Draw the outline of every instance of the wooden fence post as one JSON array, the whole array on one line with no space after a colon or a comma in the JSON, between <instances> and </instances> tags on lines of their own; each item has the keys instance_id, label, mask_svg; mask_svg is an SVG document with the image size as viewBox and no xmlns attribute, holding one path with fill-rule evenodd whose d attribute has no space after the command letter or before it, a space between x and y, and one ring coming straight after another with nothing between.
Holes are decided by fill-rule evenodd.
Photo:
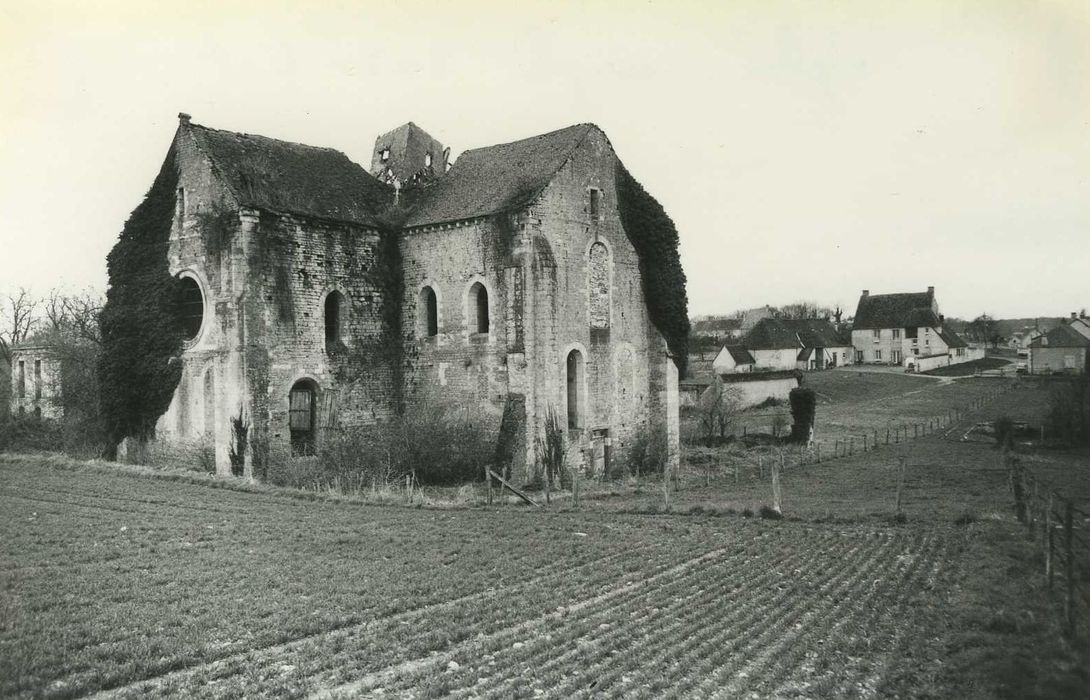
<instances>
[{"instance_id":1,"label":"wooden fence post","mask_svg":"<svg viewBox=\"0 0 1090 700\"><path fill-rule=\"evenodd\" d=\"M1065 582L1066 586L1065 607L1066 626L1068 635L1073 636L1075 631L1074 590L1073 526L1073 501L1065 499L1064 538L1065 560Z\"/></svg>"},{"instance_id":2,"label":"wooden fence post","mask_svg":"<svg viewBox=\"0 0 1090 700\"><path fill-rule=\"evenodd\" d=\"M1053 525L1052 520L1053 500L1051 492L1048 499L1046 514L1046 527L1044 547L1045 547L1045 573L1049 589L1051 589L1053 584Z\"/></svg>"},{"instance_id":3,"label":"wooden fence post","mask_svg":"<svg viewBox=\"0 0 1090 700\"><path fill-rule=\"evenodd\" d=\"M1017 518L1020 523L1026 523L1026 506L1023 488L1024 484L1024 478L1021 472L1021 463L1016 459L1011 459L1009 453L1009 448L1005 446L1001 454L1001 459L1008 464L1011 471L1011 475L1015 499L1016 513Z\"/></svg>"},{"instance_id":4,"label":"wooden fence post","mask_svg":"<svg viewBox=\"0 0 1090 700\"><path fill-rule=\"evenodd\" d=\"M899 518L902 513L902 497L904 482L906 458L901 456L899 463L899 470L896 494L896 514Z\"/></svg>"},{"instance_id":5,"label":"wooden fence post","mask_svg":"<svg viewBox=\"0 0 1090 700\"><path fill-rule=\"evenodd\" d=\"M486 466L485 471L486 478L487 484L487 501L490 506L493 502L493 488L491 474L491 469Z\"/></svg>"},{"instance_id":6,"label":"wooden fence post","mask_svg":"<svg viewBox=\"0 0 1090 700\"><path fill-rule=\"evenodd\" d=\"M781 498L780 475L780 468L782 468L782 452L780 458L780 465L774 459L771 466L772 476L773 502L773 508L777 513L781 512Z\"/></svg>"}]
</instances>

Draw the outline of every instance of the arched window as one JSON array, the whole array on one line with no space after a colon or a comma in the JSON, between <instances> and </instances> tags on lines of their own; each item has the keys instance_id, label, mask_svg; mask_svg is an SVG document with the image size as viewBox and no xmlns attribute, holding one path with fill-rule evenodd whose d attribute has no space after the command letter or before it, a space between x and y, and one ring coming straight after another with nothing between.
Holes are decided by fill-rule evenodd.
<instances>
[{"instance_id":1,"label":"arched window","mask_svg":"<svg viewBox=\"0 0 1090 700\"><path fill-rule=\"evenodd\" d=\"M312 380L299 380L292 388L289 395L289 423L291 450L293 455L314 455L316 440L315 441L317 416L317 387Z\"/></svg>"},{"instance_id":2,"label":"arched window","mask_svg":"<svg viewBox=\"0 0 1090 700\"><path fill-rule=\"evenodd\" d=\"M421 289L419 301L420 317L420 334L424 337L433 337L438 335L438 306L436 293L431 287L426 286Z\"/></svg>"},{"instance_id":3,"label":"arched window","mask_svg":"<svg viewBox=\"0 0 1090 700\"><path fill-rule=\"evenodd\" d=\"M469 296L470 307L469 310L474 322L471 326L471 332L483 334L489 332L489 302L487 290L481 282L476 282L471 286Z\"/></svg>"},{"instance_id":4,"label":"arched window","mask_svg":"<svg viewBox=\"0 0 1090 700\"><path fill-rule=\"evenodd\" d=\"M581 352L574 349L568 353L566 360L567 421L568 429L573 430L580 429L583 424L583 404L584 362Z\"/></svg>"},{"instance_id":5,"label":"arched window","mask_svg":"<svg viewBox=\"0 0 1090 700\"><path fill-rule=\"evenodd\" d=\"M200 286L194 278L186 276L179 278L177 305L177 318L184 341L194 341L200 333L203 324L204 310L204 299Z\"/></svg>"},{"instance_id":6,"label":"arched window","mask_svg":"<svg viewBox=\"0 0 1090 700\"><path fill-rule=\"evenodd\" d=\"M596 242L590 247L588 259L588 273L590 328L595 329L605 329L610 327L610 285L609 252L607 247L601 242Z\"/></svg>"},{"instance_id":7,"label":"arched window","mask_svg":"<svg viewBox=\"0 0 1090 700\"><path fill-rule=\"evenodd\" d=\"M342 335L342 319L344 303L344 296L339 292L335 290L327 295L324 306L325 347L327 353L333 353L343 348Z\"/></svg>"}]
</instances>

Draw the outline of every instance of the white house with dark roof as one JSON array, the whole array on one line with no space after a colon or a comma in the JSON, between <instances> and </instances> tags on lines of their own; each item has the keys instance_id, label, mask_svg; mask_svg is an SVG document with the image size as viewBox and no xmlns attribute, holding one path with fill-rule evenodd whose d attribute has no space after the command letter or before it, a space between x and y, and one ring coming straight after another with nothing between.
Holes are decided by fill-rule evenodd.
<instances>
[{"instance_id":1,"label":"white house with dark roof","mask_svg":"<svg viewBox=\"0 0 1090 700\"><path fill-rule=\"evenodd\" d=\"M879 294L874 296L864 289L859 300L853 324L851 338L857 364L887 364L929 368L968 361L984 355L981 351L971 350L966 342L952 330L944 327L944 320L935 297L934 287L928 287L926 292Z\"/></svg>"},{"instance_id":2,"label":"white house with dark roof","mask_svg":"<svg viewBox=\"0 0 1090 700\"><path fill-rule=\"evenodd\" d=\"M793 319L763 318L758 321L746 336L743 344L755 361L755 370L819 370L853 364L851 341L840 333L828 319Z\"/></svg>"},{"instance_id":3,"label":"white house with dark roof","mask_svg":"<svg viewBox=\"0 0 1090 700\"><path fill-rule=\"evenodd\" d=\"M749 372L753 370L756 363L755 358L744 346L735 344L726 344L719 352L713 362L713 370L716 375L734 373Z\"/></svg>"}]
</instances>

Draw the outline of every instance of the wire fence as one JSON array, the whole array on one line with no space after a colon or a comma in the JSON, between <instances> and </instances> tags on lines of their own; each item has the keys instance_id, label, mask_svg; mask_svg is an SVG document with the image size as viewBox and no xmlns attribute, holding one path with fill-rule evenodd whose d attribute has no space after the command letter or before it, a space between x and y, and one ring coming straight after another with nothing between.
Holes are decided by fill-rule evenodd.
<instances>
[{"instance_id":1,"label":"wire fence","mask_svg":"<svg viewBox=\"0 0 1090 700\"><path fill-rule=\"evenodd\" d=\"M1028 535L1040 546L1043 560L1043 572L1051 594L1058 592L1062 597L1065 633L1073 638L1090 614L1090 535L1087 531L1087 525L1090 521L1090 506L1085 498L1075 498L1055 490L1045 481L1025 467L1017 457L1004 450L1001 459L1005 462L1018 520L1026 526Z\"/></svg>"}]
</instances>

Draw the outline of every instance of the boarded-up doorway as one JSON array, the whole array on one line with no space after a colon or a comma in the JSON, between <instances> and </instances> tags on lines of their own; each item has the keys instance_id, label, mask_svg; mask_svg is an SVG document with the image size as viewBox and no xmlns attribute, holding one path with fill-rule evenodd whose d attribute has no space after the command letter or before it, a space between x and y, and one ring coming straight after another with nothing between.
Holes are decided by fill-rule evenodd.
<instances>
[{"instance_id":1,"label":"boarded-up doorway","mask_svg":"<svg viewBox=\"0 0 1090 700\"><path fill-rule=\"evenodd\" d=\"M289 423L291 447L293 455L310 455L314 454L316 442L316 428L317 386L311 380L303 380L298 382L292 387L289 397Z\"/></svg>"}]
</instances>

